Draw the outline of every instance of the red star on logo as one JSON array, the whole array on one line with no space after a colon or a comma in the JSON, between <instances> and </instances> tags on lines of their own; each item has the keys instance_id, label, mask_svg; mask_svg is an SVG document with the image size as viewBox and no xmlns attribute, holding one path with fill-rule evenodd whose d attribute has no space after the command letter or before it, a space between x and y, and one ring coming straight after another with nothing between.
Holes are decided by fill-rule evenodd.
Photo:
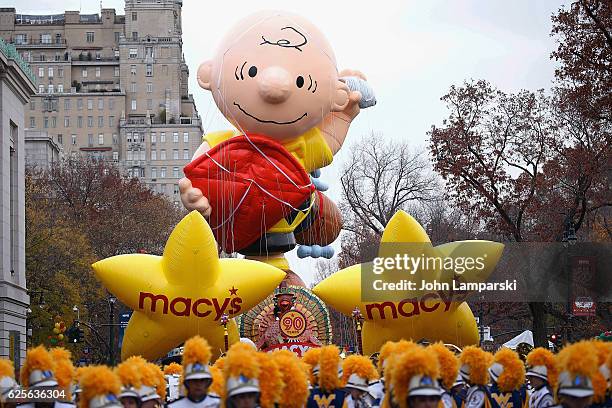
<instances>
[{"instance_id":1,"label":"red star on logo","mask_svg":"<svg viewBox=\"0 0 612 408\"><path fill-rule=\"evenodd\" d=\"M237 290L233 285L231 289L229 289L230 295L230 296L235 295L237 295L238 288Z\"/></svg>"}]
</instances>

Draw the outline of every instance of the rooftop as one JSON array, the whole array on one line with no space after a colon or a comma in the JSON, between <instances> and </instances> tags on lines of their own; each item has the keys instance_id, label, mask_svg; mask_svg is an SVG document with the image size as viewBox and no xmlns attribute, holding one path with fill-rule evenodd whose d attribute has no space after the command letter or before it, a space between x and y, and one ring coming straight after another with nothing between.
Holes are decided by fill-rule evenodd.
<instances>
[{"instance_id":1,"label":"rooftop","mask_svg":"<svg viewBox=\"0 0 612 408\"><path fill-rule=\"evenodd\" d=\"M13 44L8 44L0 37L0 52L4 54L8 59L13 59L35 86L36 82L36 78L29 64L23 60L17 51Z\"/></svg>"}]
</instances>

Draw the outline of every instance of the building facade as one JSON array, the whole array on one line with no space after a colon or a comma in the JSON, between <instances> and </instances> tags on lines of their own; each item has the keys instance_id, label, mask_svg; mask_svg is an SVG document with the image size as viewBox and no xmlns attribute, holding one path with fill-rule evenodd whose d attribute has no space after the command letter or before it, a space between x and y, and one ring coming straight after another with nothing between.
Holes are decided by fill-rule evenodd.
<instances>
[{"instance_id":1,"label":"building facade","mask_svg":"<svg viewBox=\"0 0 612 408\"><path fill-rule=\"evenodd\" d=\"M29 297L26 289L25 260L25 162L24 133L26 125L24 121L26 108L29 104L30 98L36 91L33 75L26 63L22 60L14 47L0 40L0 126L2 137L0 144L0 317L0 356L13 360L18 370L25 356L26 342L26 317L29 304Z\"/></svg>"},{"instance_id":2,"label":"building facade","mask_svg":"<svg viewBox=\"0 0 612 408\"><path fill-rule=\"evenodd\" d=\"M13 8L0 8L0 36L15 45L22 56L32 67L37 83L37 93L26 111L26 128L45 131L62 149L65 155L85 155L115 162L129 175L140 178L155 191L167 194L174 202L179 203L177 180L182 176L182 168L190 159L201 142L202 128L200 118L187 85L189 72L182 53L181 0L125 0L125 15L117 15L114 9L102 9L100 14L86 15L72 10L58 15L22 15Z\"/></svg>"},{"instance_id":3,"label":"building facade","mask_svg":"<svg viewBox=\"0 0 612 408\"><path fill-rule=\"evenodd\" d=\"M25 141L25 164L30 167L40 169L49 169L53 164L58 162L62 157L62 149L46 131L26 130L24 139Z\"/></svg>"}]
</instances>

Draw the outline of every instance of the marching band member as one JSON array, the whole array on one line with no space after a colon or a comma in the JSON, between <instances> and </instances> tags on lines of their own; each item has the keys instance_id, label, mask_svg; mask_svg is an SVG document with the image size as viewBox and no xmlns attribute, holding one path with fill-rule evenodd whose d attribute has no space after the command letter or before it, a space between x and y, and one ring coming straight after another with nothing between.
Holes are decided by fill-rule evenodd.
<instances>
[{"instance_id":1,"label":"marching band member","mask_svg":"<svg viewBox=\"0 0 612 408\"><path fill-rule=\"evenodd\" d=\"M394 357L393 363L389 366L391 382L390 387L391 391L390 396L391 402L390 406L400 408L437 408L441 400L440 386L437 380L440 377L438 361L435 354L421 347L414 347Z\"/></svg>"},{"instance_id":2,"label":"marching band member","mask_svg":"<svg viewBox=\"0 0 612 408\"><path fill-rule=\"evenodd\" d=\"M590 406L592 402L594 393L592 379L598 369L598 360L594 346L582 340L581 342L566 346L557 354L555 359L560 371L556 391L556 397L559 404L554 406L556 408L585 408Z\"/></svg>"},{"instance_id":3,"label":"marching band member","mask_svg":"<svg viewBox=\"0 0 612 408\"><path fill-rule=\"evenodd\" d=\"M444 408L457 408L455 401L451 394L451 390L457 378L459 370L459 362L455 354L448 349L443 343L436 343L429 346L426 350L436 355L439 364L440 372L440 377L438 378L441 388L441 398Z\"/></svg>"},{"instance_id":4,"label":"marching band member","mask_svg":"<svg viewBox=\"0 0 612 408\"><path fill-rule=\"evenodd\" d=\"M493 363L488 370L491 380L491 384L488 389L488 394L492 408L502 408L511 406L516 408L527 407L528 401L525 383L525 367L523 362L516 352L508 348L503 347L495 353Z\"/></svg>"},{"instance_id":5,"label":"marching band member","mask_svg":"<svg viewBox=\"0 0 612 408\"><path fill-rule=\"evenodd\" d=\"M351 355L344 360L342 368L343 370L343 381L348 394L345 399L344 408L368 408L372 407L372 402L373 398L369 392L369 383L378 378L378 374L374 366L369 358L361 355Z\"/></svg>"},{"instance_id":6,"label":"marching band member","mask_svg":"<svg viewBox=\"0 0 612 408\"><path fill-rule=\"evenodd\" d=\"M343 390L342 379L342 369L340 359L340 355L338 347L334 345L328 345L321 348L318 365L313 369L313 373L318 371L318 384L311 390L306 407L309 408L342 408L347 393Z\"/></svg>"},{"instance_id":7,"label":"marching band member","mask_svg":"<svg viewBox=\"0 0 612 408\"><path fill-rule=\"evenodd\" d=\"M529 408L546 408L554 405L553 389L556 383L558 372L554 359L553 353L544 348L534 348L527 356L526 362L528 366L526 376L533 390L529 400Z\"/></svg>"},{"instance_id":8,"label":"marching band member","mask_svg":"<svg viewBox=\"0 0 612 408\"><path fill-rule=\"evenodd\" d=\"M491 408L489 400L487 396L487 386L489 379L488 369L494 357L489 353L475 346L469 346L462 350L460 357L461 364L459 372L468 387L466 398L463 404L463 408Z\"/></svg>"},{"instance_id":9,"label":"marching band member","mask_svg":"<svg viewBox=\"0 0 612 408\"><path fill-rule=\"evenodd\" d=\"M240 342L231 347L226 356L224 363L225 395L224 402L226 408L254 408L259 407L259 402L261 390L258 378L260 373L255 350L250 347L248 349L240 346Z\"/></svg>"},{"instance_id":10,"label":"marching band member","mask_svg":"<svg viewBox=\"0 0 612 408\"><path fill-rule=\"evenodd\" d=\"M309 394L308 372L304 368L305 364L293 353L287 350L282 350L272 353L272 357L276 362L281 374L282 387L280 392L278 404L279 408L303 408L306 404Z\"/></svg>"}]
</instances>

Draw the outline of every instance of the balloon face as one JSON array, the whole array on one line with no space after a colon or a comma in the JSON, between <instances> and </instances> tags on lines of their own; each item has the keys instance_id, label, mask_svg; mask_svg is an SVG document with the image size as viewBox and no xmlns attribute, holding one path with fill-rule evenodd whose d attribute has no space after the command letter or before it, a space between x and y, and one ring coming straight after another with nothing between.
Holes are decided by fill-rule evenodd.
<instances>
[{"instance_id":1,"label":"balloon face","mask_svg":"<svg viewBox=\"0 0 612 408\"><path fill-rule=\"evenodd\" d=\"M430 341L442 341L462 346L477 343L479 337L476 322L468 304L464 302L467 293L458 294L439 291L405 291L405 299L398 301L365 301L362 295L362 268L369 266L361 263L337 272L320 283L312 291L325 302L349 317L357 306L365 320L363 328L363 342L364 352L370 354L375 352L388 340L412 339L416 341L424 338ZM485 241L460 241L433 247L425 231L416 220L403 211L399 211L391 218L383 233L381 243L418 243L423 245L424 252L444 257L461 257L485 254L484 268L480 270L470 269L462 272L462 276L473 282L484 282L493 271L503 251L503 245L495 242ZM434 276L442 282L450 282L454 279L453 271L441 270ZM378 256L393 257L392 245L382 246ZM416 271L414 276L418 276L423 271Z\"/></svg>"},{"instance_id":2,"label":"balloon face","mask_svg":"<svg viewBox=\"0 0 612 408\"><path fill-rule=\"evenodd\" d=\"M162 256L139 254L121 255L105 259L94 264L93 269L106 288L125 304L134 310L124 336L122 351L122 360L136 354L151 360L162 357L170 350L191 337L198 334L208 340L217 355L224 351L224 329L220 321L226 315L231 318L246 311L267 297L285 276L284 272L272 266L259 262L240 259L218 259L217 246L209 226L199 212L193 211L178 224L170 235ZM235 322L230 321L227 326L230 343L239 340Z\"/></svg>"},{"instance_id":3,"label":"balloon face","mask_svg":"<svg viewBox=\"0 0 612 408\"><path fill-rule=\"evenodd\" d=\"M319 123L337 104L341 105L348 96L337 89L343 85L339 82L334 54L329 44L320 31L302 17L281 12L263 12L249 17L238 24L223 41L214 60L210 62L209 70L210 76L209 87L217 105L227 119L241 131L269 136L277 140L285 140L301 135Z\"/></svg>"}]
</instances>

